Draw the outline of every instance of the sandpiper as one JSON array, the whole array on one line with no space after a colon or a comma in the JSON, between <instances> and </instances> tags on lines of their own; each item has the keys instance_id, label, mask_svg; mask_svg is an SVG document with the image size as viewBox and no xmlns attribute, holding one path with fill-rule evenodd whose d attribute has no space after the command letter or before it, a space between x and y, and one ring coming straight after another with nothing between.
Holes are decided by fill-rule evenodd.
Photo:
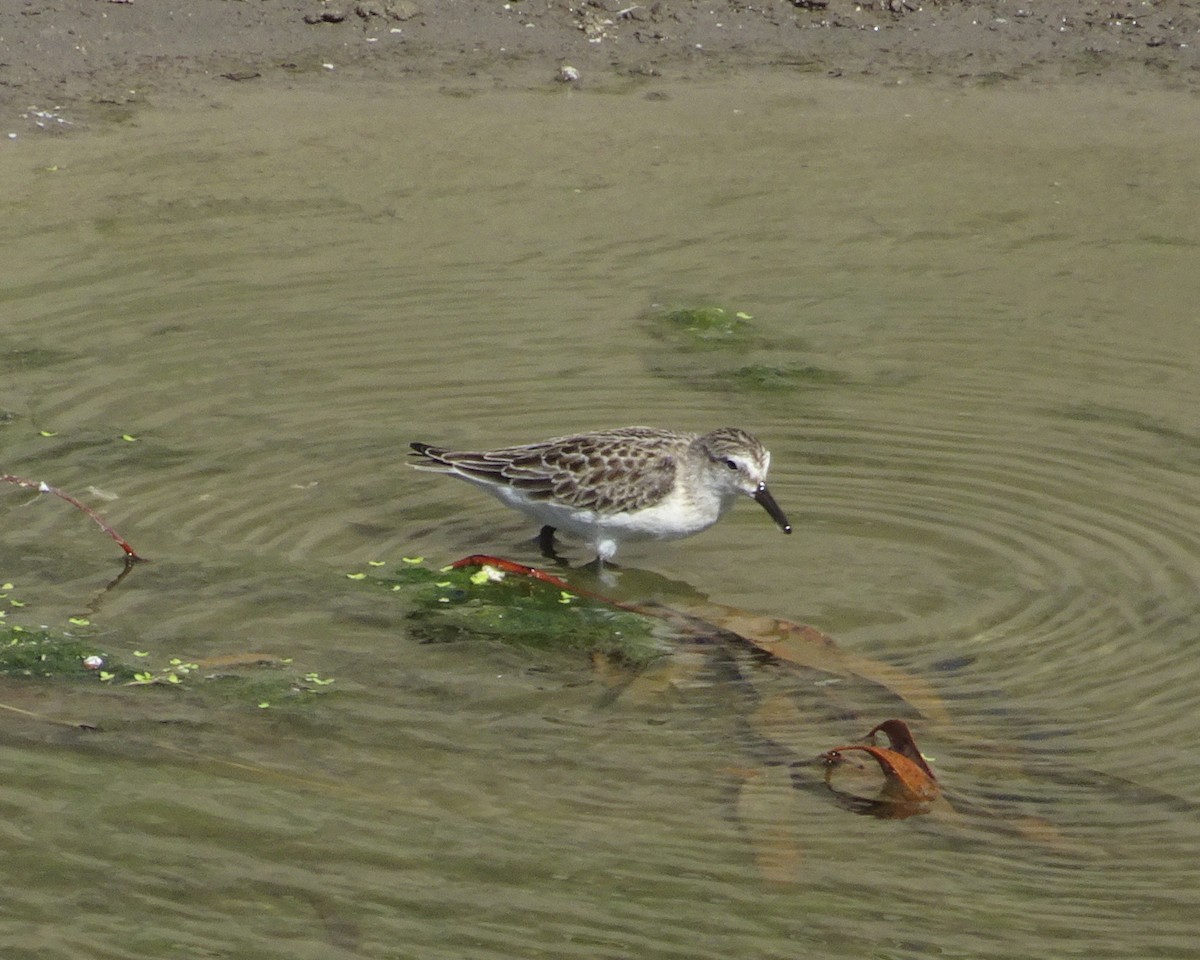
<instances>
[{"instance_id":1,"label":"sandpiper","mask_svg":"<svg viewBox=\"0 0 1200 960\"><path fill-rule=\"evenodd\" d=\"M419 442L412 443L414 467L466 479L543 525L540 536L543 549L549 551L557 528L583 538L593 546L601 563L610 560L623 540L681 539L711 527L733 504L740 493L760 503L783 531L790 534L792 527L765 484L771 456L758 439L739 428L722 428L703 434L642 427L630 427L555 438L531 444L477 452L449 450Z\"/></svg>"}]
</instances>

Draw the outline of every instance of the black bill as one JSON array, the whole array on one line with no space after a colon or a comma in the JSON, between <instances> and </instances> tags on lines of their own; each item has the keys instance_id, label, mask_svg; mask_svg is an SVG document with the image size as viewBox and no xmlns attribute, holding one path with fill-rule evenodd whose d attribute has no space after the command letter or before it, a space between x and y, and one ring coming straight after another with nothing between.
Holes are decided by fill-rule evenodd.
<instances>
[{"instance_id":1,"label":"black bill","mask_svg":"<svg viewBox=\"0 0 1200 960\"><path fill-rule=\"evenodd\" d=\"M769 491L765 483L759 483L757 490L752 497L764 508L785 534L789 534L793 531L791 525Z\"/></svg>"}]
</instances>

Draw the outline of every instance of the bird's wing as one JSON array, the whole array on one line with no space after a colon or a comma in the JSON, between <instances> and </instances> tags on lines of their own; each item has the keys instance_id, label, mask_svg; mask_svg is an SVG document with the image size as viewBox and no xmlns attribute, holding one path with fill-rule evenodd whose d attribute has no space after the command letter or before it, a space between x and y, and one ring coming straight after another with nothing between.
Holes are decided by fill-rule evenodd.
<instances>
[{"instance_id":1,"label":"bird's wing","mask_svg":"<svg viewBox=\"0 0 1200 960\"><path fill-rule=\"evenodd\" d=\"M534 474L549 482L549 491L543 497L573 507L592 510L602 514L636 510L656 503L668 494L674 486L676 462L672 451L639 445L628 445L620 435L604 436L591 435L577 443L558 443L538 451L536 462L531 463L525 458L516 459L510 468L514 481L519 484L526 475Z\"/></svg>"},{"instance_id":2,"label":"bird's wing","mask_svg":"<svg viewBox=\"0 0 1200 960\"><path fill-rule=\"evenodd\" d=\"M455 474L485 483L511 486L525 492L531 499L553 501L569 506L604 513L621 513L651 505L667 495L675 483L675 452L669 447L627 443L630 438L643 438L658 432L647 428L632 428L604 433L561 438L524 446L487 451L451 451L414 442L414 467Z\"/></svg>"}]
</instances>

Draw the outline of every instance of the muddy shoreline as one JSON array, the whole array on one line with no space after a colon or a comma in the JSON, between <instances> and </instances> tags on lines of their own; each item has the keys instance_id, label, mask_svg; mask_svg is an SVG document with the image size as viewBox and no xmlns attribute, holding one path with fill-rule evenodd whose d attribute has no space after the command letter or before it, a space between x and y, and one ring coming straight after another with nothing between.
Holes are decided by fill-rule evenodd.
<instances>
[{"instance_id":1,"label":"muddy shoreline","mask_svg":"<svg viewBox=\"0 0 1200 960\"><path fill-rule=\"evenodd\" d=\"M19 0L0 9L0 128L10 140L29 135L62 133L125 118L157 97L219 97L229 84L287 82L308 78L327 84L367 79L389 82L427 81L486 87L550 85L560 81L601 88L621 77L683 82L749 69L773 69L886 84L910 83L989 84L1105 83L1138 90L1200 90L1200 4L1187 0L1099 3L987 0L763 0L759 2L667 0L638 4L620 0L199 0L171 4L141 0Z\"/></svg>"}]
</instances>

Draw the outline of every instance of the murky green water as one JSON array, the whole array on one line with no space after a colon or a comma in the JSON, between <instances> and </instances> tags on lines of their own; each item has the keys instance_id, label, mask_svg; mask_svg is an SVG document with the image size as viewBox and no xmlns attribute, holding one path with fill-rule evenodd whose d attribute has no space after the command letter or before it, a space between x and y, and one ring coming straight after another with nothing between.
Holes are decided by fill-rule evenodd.
<instances>
[{"instance_id":1,"label":"murky green water","mask_svg":"<svg viewBox=\"0 0 1200 960\"><path fill-rule=\"evenodd\" d=\"M0 468L81 494L152 560L107 593L120 551L66 504L3 485L0 581L15 584L8 621L89 632L106 650L155 662L265 651L336 682L298 708L192 691L3 682L0 703L102 728L79 732L8 711L0 720L4 957L911 957L1179 957L1194 955L1200 776L1192 751L1200 702L1200 526L1198 105L1189 97L1097 91L900 91L760 75L647 100L640 91L454 94L409 88L234 92L220 105L145 111L131 128L55 141L6 141L0 155L6 247L0 314ZM772 487L798 530L787 539L749 502L707 534L682 543L625 547L619 592L685 605L692 595L818 625L846 647L933 684L948 716L913 723L960 815L876 822L765 774L738 798L739 770L756 768L746 686L715 668L669 694L613 694L580 655L473 642L417 644L401 597L345 576L418 554L438 563L481 550L536 562L530 526L464 485L411 472L401 462L408 439L477 446L634 422L694 429L734 423L759 433L773 450ZM754 315L754 341L743 349L687 352L646 325L653 306L714 302ZM860 720L818 711L780 737L806 757L865 731ZM802 853L789 884L764 880L760 860L782 830ZM772 691L811 682L761 669L753 681ZM875 719L887 707L865 694L850 706Z\"/></svg>"}]
</instances>

